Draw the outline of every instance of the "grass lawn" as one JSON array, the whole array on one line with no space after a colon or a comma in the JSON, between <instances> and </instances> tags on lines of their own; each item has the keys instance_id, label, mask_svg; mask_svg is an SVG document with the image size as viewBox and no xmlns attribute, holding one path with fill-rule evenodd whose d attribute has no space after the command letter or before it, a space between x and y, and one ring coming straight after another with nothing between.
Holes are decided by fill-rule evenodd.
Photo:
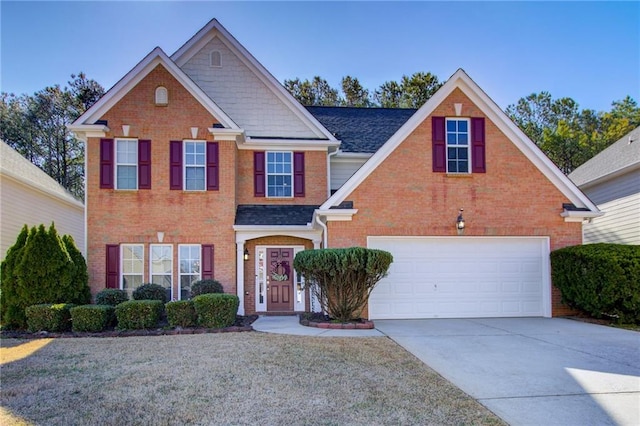
<instances>
[{"instance_id":1,"label":"grass lawn","mask_svg":"<svg viewBox=\"0 0 640 426\"><path fill-rule=\"evenodd\" d=\"M387 338L337 338L286 336L250 332L238 333L115 338L77 338L30 340L2 339L0 351L0 424L77 425L183 425L187 424L226 425L429 425L503 425L503 421Z\"/></svg>"}]
</instances>

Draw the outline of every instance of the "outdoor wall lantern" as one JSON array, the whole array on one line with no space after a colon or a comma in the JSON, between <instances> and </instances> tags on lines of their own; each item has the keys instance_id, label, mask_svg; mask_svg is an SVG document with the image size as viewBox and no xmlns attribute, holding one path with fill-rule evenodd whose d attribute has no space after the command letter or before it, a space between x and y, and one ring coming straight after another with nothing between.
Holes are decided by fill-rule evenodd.
<instances>
[{"instance_id":1,"label":"outdoor wall lantern","mask_svg":"<svg viewBox=\"0 0 640 426\"><path fill-rule=\"evenodd\" d=\"M244 261L248 261L249 259L249 252L247 248L246 247L244 251L244 255L243 257Z\"/></svg>"},{"instance_id":2,"label":"outdoor wall lantern","mask_svg":"<svg viewBox=\"0 0 640 426\"><path fill-rule=\"evenodd\" d=\"M463 208L460 208L459 213L457 217L456 224L456 228L458 235L462 235L464 232L465 227L465 223L464 219L462 215L463 211Z\"/></svg>"}]
</instances>

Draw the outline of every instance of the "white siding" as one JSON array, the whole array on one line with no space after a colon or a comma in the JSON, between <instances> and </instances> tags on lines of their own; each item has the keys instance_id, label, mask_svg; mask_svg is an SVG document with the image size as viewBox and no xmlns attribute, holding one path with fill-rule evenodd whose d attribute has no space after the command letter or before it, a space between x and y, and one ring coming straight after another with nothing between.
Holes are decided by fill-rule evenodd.
<instances>
[{"instance_id":1,"label":"white siding","mask_svg":"<svg viewBox=\"0 0 640 426\"><path fill-rule=\"evenodd\" d=\"M338 190L367 160L367 158L359 159L350 159L346 160L340 158L332 157L330 161L330 189L333 191Z\"/></svg>"},{"instance_id":2,"label":"white siding","mask_svg":"<svg viewBox=\"0 0 640 426\"><path fill-rule=\"evenodd\" d=\"M25 184L5 176L0 176L0 215L1 219L0 234L0 255L3 260L6 252L14 243L22 227L26 224L30 227L43 224L48 228L53 221L58 232L61 236L67 234L73 237L79 250L84 254L84 207L70 204Z\"/></svg>"},{"instance_id":3,"label":"white siding","mask_svg":"<svg viewBox=\"0 0 640 426\"><path fill-rule=\"evenodd\" d=\"M583 244L591 243L604 242L624 244L640 244L640 171L635 171L584 190L585 193L606 215L594 219L591 223L583 225Z\"/></svg>"},{"instance_id":4,"label":"white siding","mask_svg":"<svg viewBox=\"0 0 640 426\"><path fill-rule=\"evenodd\" d=\"M263 136L305 138L313 138L318 137L291 110L217 37L207 44L186 63L182 66L182 70L219 106L250 136ZM221 67L210 67L210 55L211 51L219 51L221 58Z\"/></svg>"}]
</instances>

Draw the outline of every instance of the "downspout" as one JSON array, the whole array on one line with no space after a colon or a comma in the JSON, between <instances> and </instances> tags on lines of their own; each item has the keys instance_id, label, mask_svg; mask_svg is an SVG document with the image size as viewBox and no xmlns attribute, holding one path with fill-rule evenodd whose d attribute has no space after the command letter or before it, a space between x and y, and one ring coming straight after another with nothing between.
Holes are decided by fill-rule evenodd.
<instances>
[{"instance_id":1,"label":"downspout","mask_svg":"<svg viewBox=\"0 0 640 426\"><path fill-rule=\"evenodd\" d=\"M327 198L331 197L331 171L330 158L335 155L341 152L339 148L335 151L331 153L328 153L327 158Z\"/></svg>"},{"instance_id":2,"label":"downspout","mask_svg":"<svg viewBox=\"0 0 640 426\"><path fill-rule=\"evenodd\" d=\"M316 223L318 223L322 229L323 241L323 247L321 248L328 248L328 228L326 224L321 220L319 215L316 212L315 219Z\"/></svg>"}]
</instances>

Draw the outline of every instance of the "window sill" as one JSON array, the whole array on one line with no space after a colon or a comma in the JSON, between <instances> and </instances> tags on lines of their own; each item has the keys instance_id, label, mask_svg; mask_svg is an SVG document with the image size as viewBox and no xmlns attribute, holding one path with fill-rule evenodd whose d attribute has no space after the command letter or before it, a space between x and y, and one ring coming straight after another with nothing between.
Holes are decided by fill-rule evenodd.
<instances>
[{"instance_id":1,"label":"window sill","mask_svg":"<svg viewBox=\"0 0 640 426\"><path fill-rule=\"evenodd\" d=\"M458 178L469 178L473 177L473 174L471 173L446 173L445 177Z\"/></svg>"}]
</instances>

